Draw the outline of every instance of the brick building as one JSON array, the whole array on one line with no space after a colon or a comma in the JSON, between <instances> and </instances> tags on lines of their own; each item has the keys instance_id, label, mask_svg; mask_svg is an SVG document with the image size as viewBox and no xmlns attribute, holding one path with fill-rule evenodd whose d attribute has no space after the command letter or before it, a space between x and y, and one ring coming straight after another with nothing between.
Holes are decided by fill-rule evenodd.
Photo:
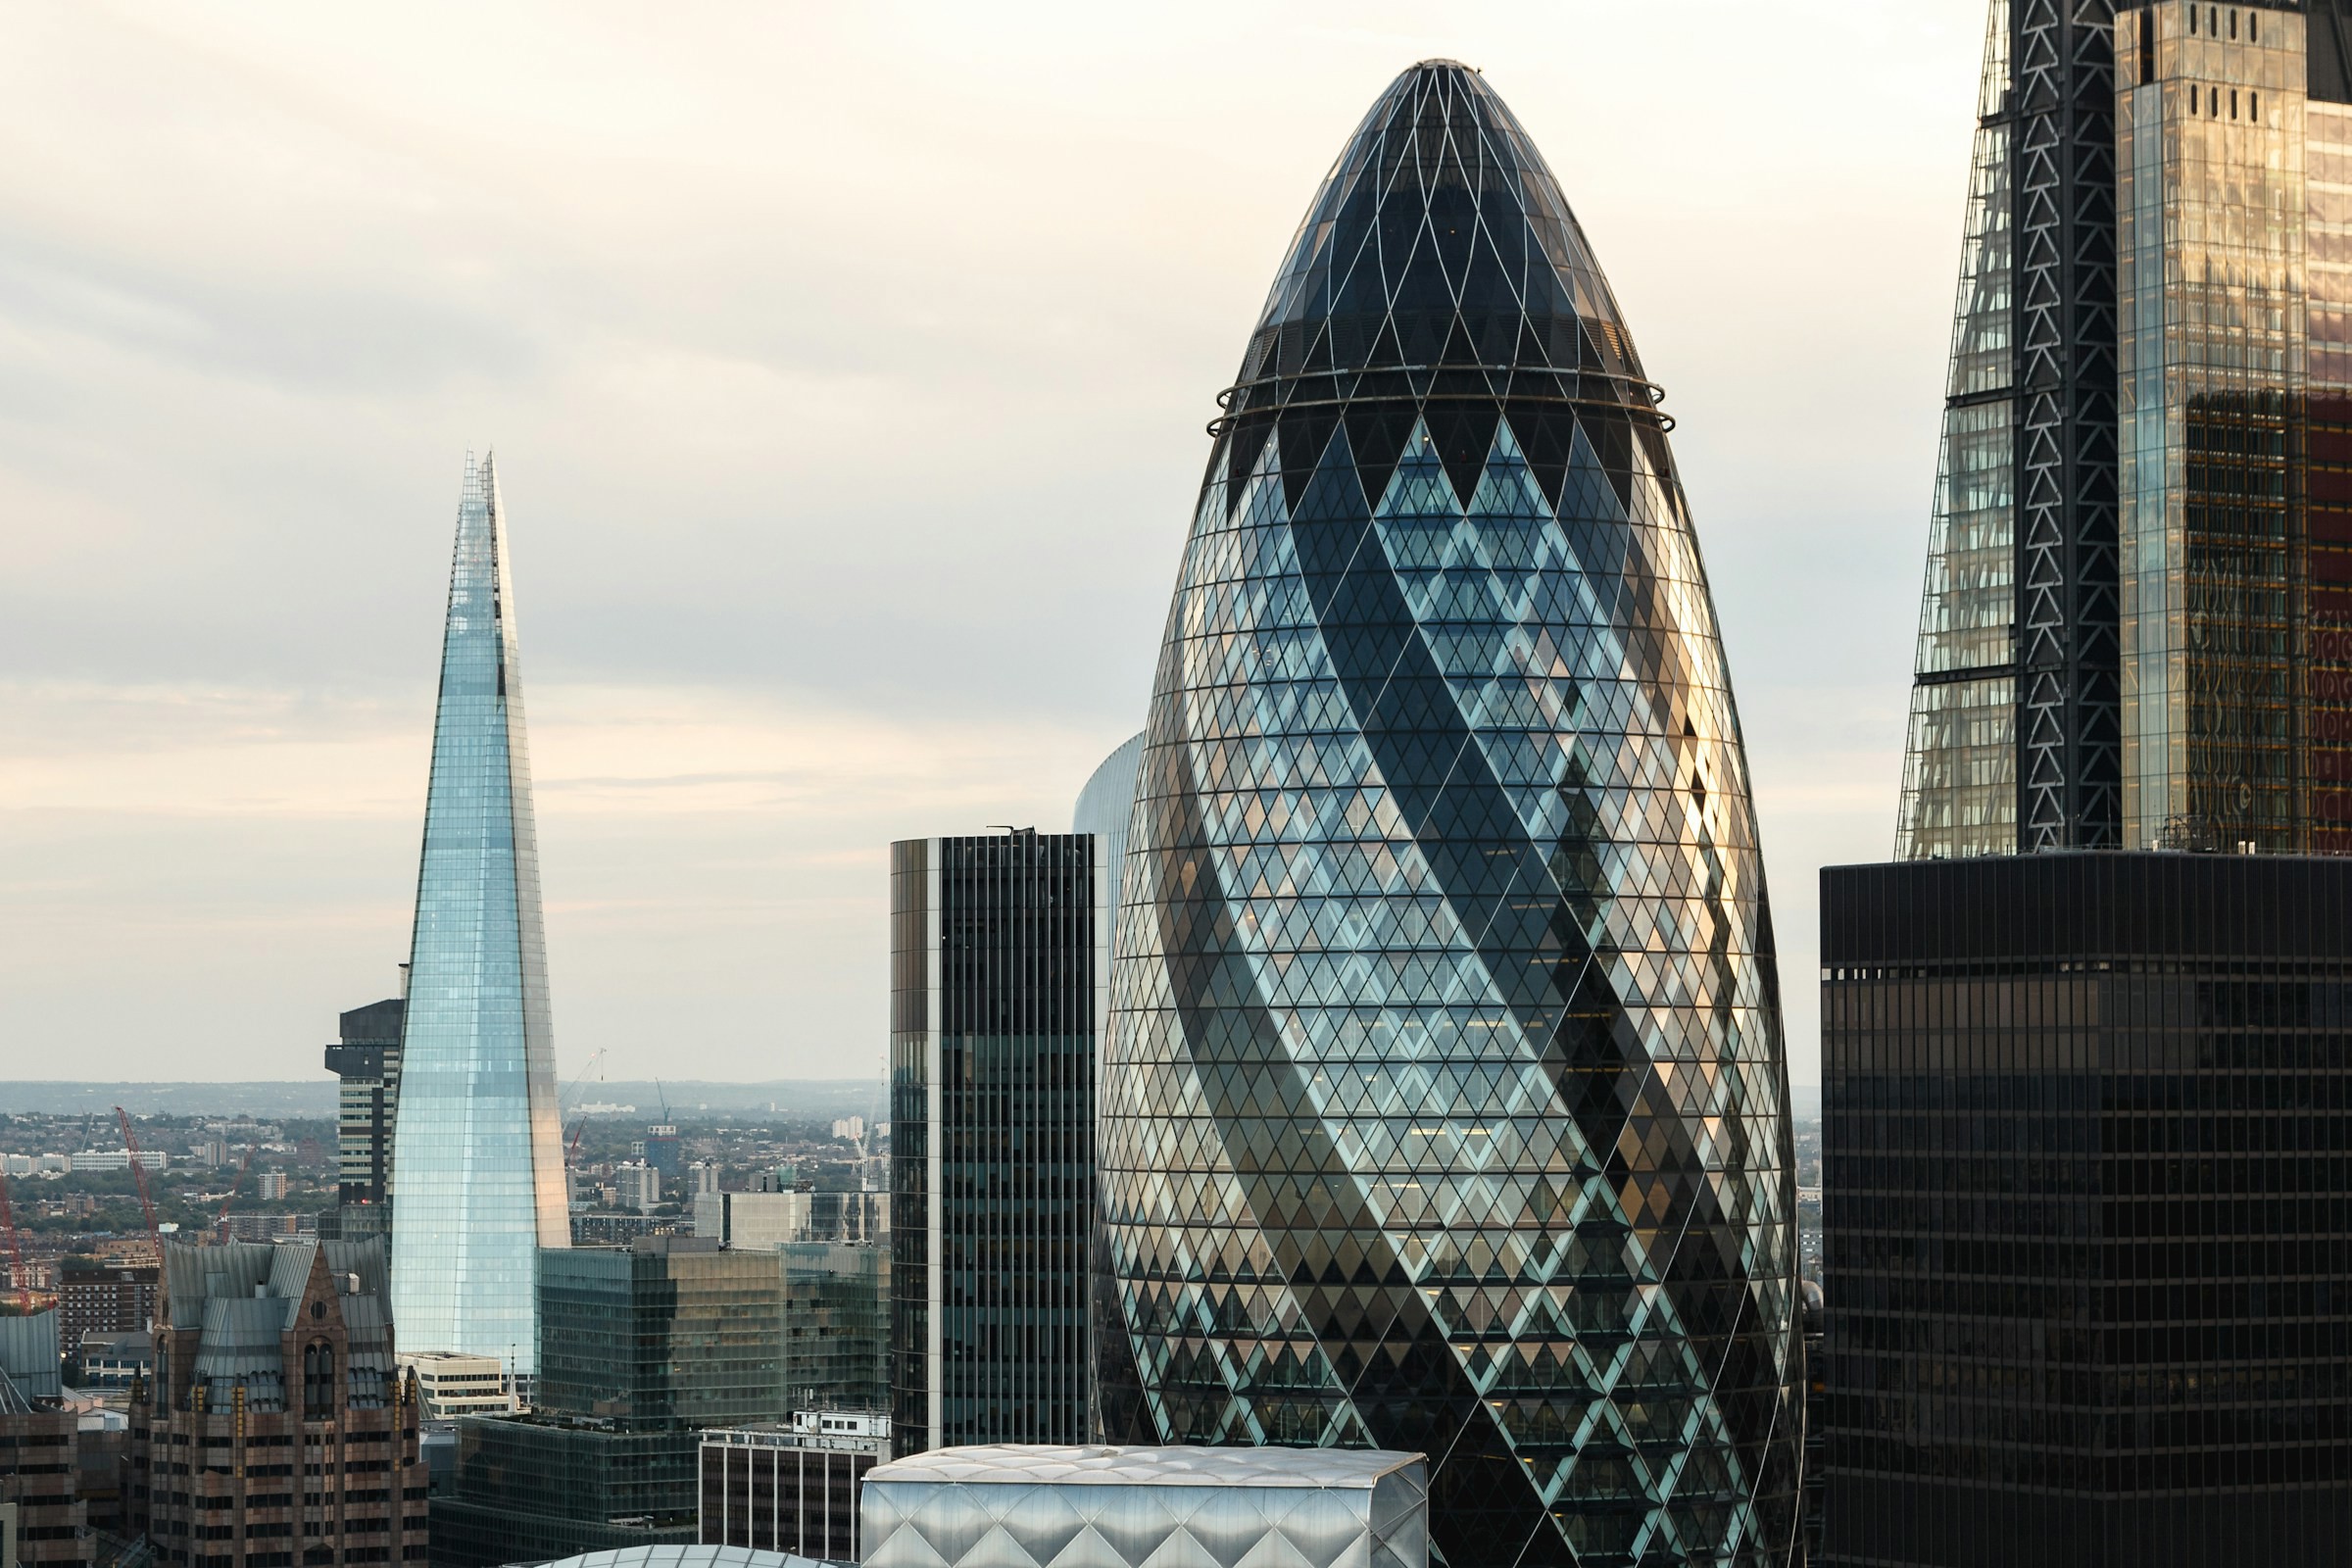
<instances>
[{"instance_id":1,"label":"brick building","mask_svg":"<svg viewBox=\"0 0 2352 1568\"><path fill-rule=\"evenodd\" d=\"M146 1533L162 1568L280 1568L422 1562L426 1559L426 1468L418 1452L418 1401L414 1381L395 1368L385 1243L303 1241L166 1247L154 1381L133 1387L126 1515L131 1530Z\"/></svg>"}]
</instances>

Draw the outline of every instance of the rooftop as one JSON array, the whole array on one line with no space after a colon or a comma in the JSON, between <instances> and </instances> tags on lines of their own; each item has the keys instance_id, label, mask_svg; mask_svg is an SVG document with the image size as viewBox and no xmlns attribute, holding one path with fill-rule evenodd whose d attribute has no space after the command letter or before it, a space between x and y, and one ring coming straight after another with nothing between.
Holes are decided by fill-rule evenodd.
<instances>
[{"instance_id":1,"label":"rooftop","mask_svg":"<svg viewBox=\"0 0 2352 1568\"><path fill-rule=\"evenodd\" d=\"M789 1554L739 1546L671 1544L635 1546L595 1551L545 1564L542 1568L785 1568L789 1565L816 1568L813 1560Z\"/></svg>"},{"instance_id":2,"label":"rooftop","mask_svg":"<svg viewBox=\"0 0 2352 1568\"><path fill-rule=\"evenodd\" d=\"M1139 1485L1369 1490L1382 1477L1425 1461L1425 1455L1397 1451L1325 1448L1058 1446L980 1446L933 1450L876 1466L867 1476L868 1483L903 1482L983 1484Z\"/></svg>"}]
</instances>

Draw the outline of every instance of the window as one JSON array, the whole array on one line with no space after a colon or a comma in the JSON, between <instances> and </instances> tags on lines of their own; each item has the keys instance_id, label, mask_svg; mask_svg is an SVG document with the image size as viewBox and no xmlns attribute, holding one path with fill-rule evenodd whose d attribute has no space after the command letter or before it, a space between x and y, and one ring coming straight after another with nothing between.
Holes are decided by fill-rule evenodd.
<instances>
[{"instance_id":1,"label":"window","mask_svg":"<svg viewBox=\"0 0 2352 1568\"><path fill-rule=\"evenodd\" d=\"M334 1409L334 1352L331 1345L318 1341L304 1351L304 1419L324 1419L332 1416Z\"/></svg>"},{"instance_id":2,"label":"window","mask_svg":"<svg viewBox=\"0 0 2352 1568\"><path fill-rule=\"evenodd\" d=\"M2238 93L2237 89L2231 89L2230 96L2230 117L2233 121L2238 118Z\"/></svg>"}]
</instances>

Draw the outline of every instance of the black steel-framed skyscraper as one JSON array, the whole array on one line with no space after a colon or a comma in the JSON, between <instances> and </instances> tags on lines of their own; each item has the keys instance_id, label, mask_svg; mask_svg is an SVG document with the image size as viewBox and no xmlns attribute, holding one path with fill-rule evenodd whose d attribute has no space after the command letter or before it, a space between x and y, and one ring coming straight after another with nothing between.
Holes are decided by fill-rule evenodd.
<instances>
[{"instance_id":1,"label":"black steel-framed skyscraper","mask_svg":"<svg viewBox=\"0 0 2352 1568\"><path fill-rule=\"evenodd\" d=\"M1744 759L1707 583L1650 383L1590 246L1527 133L1475 71L1431 61L1401 74L1348 141L1298 230L1223 408L1162 645L1129 843L1099 1122L1103 1252L1096 1333L1103 1434L1112 1441L1380 1446L1429 1454L1434 1547L1449 1565L1787 1562L1793 1544L1799 1421L1790 1155L1772 940Z\"/></svg>"},{"instance_id":2,"label":"black steel-framed skyscraper","mask_svg":"<svg viewBox=\"0 0 2352 1568\"><path fill-rule=\"evenodd\" d=\"M1827 1364L1826 1564L1833 1568L2204 1568L2343 1561L2352 1530L2352 858L2116 852L1837 867L1823 872Z\"/></svg>"},{"instance_id":3,"label":"black steel-framed skyscraper","mask_svg":"<svg viewBox=\"0 0 2352 1568\"><path fill-rule=\"evenodd\" d=\"M898 842L892 846L891 1393L895 1450L902 1454L963 1444L1080 1444L1088 1437L1088 1255L1092 1236L1095 1065L1106 981L1099 952L1104 879L1094 836L1023 831Z\"/></svg>"}]
</instances>

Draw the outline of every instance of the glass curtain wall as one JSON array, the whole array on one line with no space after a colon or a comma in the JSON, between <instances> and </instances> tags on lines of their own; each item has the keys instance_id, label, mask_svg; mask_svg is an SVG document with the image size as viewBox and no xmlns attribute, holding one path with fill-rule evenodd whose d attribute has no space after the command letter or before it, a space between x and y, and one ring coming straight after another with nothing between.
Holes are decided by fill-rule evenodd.
<instances>
[{"instance_id":1,"label":"glass curtain wall","mask_svg":"<svg viewBox=\"0 0 2352 1568\"><path fill-rule=\"evenodd\" d=\"M501 496L491 458L468 460L456 539L415 923L394 1158L393 1308L405 1348L495 1355L527 1382L538 1366L538 1251L569 1243L514 606Z\"/></svg>"},{"instance_id":2,"label":"glass curtain wall","mask_svg":"<svg viewBox=\"0 0 2352 1568\"><path fill-rule=\"evenodd\" d=\"M2352 854L2352 106L2313 99L2305 111L2305 273L2308 392L2298 470L2302 558L2294 576L2302 611L2297 632L2304 661L2297 729L2302 799L2300 814L2313 853ZM2338 50L2341 27L2314 26L2309 44L2313 50ZM2339 55L2335 79L2340 89L2352 73Z\"/></svg>"},{"instance_id":3,"label":"glass curtain wall","mask_svg":"<svg viewBox=\"0 0 2352 1568\"><path fill-rule=\"evenodd\" d=\"M1897 858L1936 858L2013 853L2016 843L2017 766L2014 621L2016 439L2014 398L2011 128L2000 119L2009 88L2009 6L1996 0L1989 7L1938 467L1919 632L1896 851Z\"/></svg>"},{"instance_id":4,"label":"glass curtain wall","mask_svg":"<svg viewBox=\"0 0 2352 1568\"><path fill-rule=\"evenodd\" d=\"M2298 14L2167 1L2117 18L2118 143L2121 560L2125 842L2137 846L2289 851L2299 847L2290 711L2293 688L2287 460L2290 428L2305 385L2305 20Z\"/></svg>"},{"instance_id":5,"label":"glass curtain wall","mask_svg":"<svg viewBox=\"0 0 2352 1568\"><path fill-rule=\"evenodd\" d=\"M1162 645L1129 846L1099 1115L1104 1274L1097 1301L1101 1424L1111 1442L1383 1447L1429 1454L1432 1544L1442 1563L1786 1563L1792 1548L1799 1425L1790 1157L1772 936L1740 729L1704 569L1651 384L1587 237L1527 132L1476 72L1434 60L1399 76L1347 145L1295 237L1219 419Z\"/></svg>"}]
</instances>

